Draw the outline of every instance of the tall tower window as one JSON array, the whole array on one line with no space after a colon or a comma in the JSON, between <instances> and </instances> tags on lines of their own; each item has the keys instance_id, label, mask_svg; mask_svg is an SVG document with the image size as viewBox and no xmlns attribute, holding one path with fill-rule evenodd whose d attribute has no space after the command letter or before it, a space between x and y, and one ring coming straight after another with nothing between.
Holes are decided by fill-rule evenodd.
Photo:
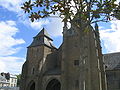
<instances>
[{"instance_id":1,"label":"tall tower window","mask_svg":"<svg viewBox=\"0 0 120 90\"><path fill-rule=\"evenodd\" d=\"M97 42L95 38L95 46L97 49Z\"/></svg>"},{"instance_id":2,"label":"tall tower window","mask_svg":"<svg viewBox=\"0 0 120 90\"><path fill-rule=\"evenodd\" d=\"M99 56L99 53L97 48L96 51L97 56Z\"/></svg>"},{"instance_id":3,"label":"tall tower window","mask_svg":"<svg viewBox=\"0 0 120 90\"><path fill-rule=\"evenodd\" d=\"M36 69L32 68L32 74L34 74L35 70Z\"/></svg>"},{"instance_id":4,"label":"tall tower window","mask_svg":"<svg viewBox=\"0 0 120 90\"><path fill-rule=\"evenodd\" d=\"M75 66L79 66L79 60L74 60L74 64Z\"/></svg>"}]
</instances>

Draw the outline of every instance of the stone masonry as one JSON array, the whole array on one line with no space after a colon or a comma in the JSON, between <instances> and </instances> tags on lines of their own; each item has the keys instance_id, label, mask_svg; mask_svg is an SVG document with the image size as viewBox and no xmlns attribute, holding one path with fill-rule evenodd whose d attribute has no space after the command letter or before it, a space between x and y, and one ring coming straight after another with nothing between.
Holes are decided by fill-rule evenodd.
<instances>
[{"instance_id":1,"label":"stone masonry","mask_svg":"<svg viewBox=\"0 0 120 90\"><path fill-rule=\"evenodd\" d=\"M23 66L22 73L20 90L106 90L106 80L105 69L103 61L103 56L101 50L100 42L99 37L98 26L96 25L95 31L90 25L89 28L89 32L83 32L85 31L78 28L76 28L73 24L70 29L67 29L64 25L63 32L63 42L59 48L58 49L52 44L52 40L47 32L44 28L32 39L34 39L30 46L28 47L27 56L26 60Z\"/></svg>"}]
</instances>

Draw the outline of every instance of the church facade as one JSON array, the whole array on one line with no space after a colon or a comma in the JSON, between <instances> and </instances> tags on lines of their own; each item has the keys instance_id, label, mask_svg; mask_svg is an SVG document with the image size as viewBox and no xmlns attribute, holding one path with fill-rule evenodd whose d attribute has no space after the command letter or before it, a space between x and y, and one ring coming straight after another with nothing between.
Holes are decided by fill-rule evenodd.
<instances>
[{"instance_id":1,"label":"church facade","mask_svg":"<svg viewBox=\"0 0 120 90\"><path fill-rule=\"evenodd\" d=\"M107 85L105 69L105 65L103 61L103 56L101 50L99 35L97 24L95 30L91 27L88 28L91 29L87 32L83 32L85 31L76 28L73 24L69 30L66 26L64 26L63 31L63 42L59 48L58 49L52 44L52 40L47 32L44 28L35 36L33 41L29 47L28 48L26 60L23 66L22 71L21 81L20 90L107 90ZM120 90L120 89L108 89L111 90Z\"/></svg>"}]
</instances>

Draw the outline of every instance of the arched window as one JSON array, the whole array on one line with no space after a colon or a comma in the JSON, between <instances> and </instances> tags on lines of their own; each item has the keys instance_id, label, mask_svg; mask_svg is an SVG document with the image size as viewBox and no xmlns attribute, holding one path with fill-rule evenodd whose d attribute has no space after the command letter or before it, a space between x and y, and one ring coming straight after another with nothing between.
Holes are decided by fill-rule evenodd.
<instances>
[{"instance_id":1,"label":"arched window","mask_svg":"<svg viewBox=\"0 0 120 90\"><path fill-rule=\"evenodd\" d=\"M35 70L33 67L31 73L34 74Z\"/></svg>"}]
</instances>

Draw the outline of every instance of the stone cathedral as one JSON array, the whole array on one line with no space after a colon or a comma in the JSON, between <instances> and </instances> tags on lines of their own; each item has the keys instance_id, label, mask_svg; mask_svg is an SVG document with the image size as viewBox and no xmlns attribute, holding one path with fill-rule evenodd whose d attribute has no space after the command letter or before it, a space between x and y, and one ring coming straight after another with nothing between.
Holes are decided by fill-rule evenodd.
<instances>
[{"instance_id":1,"label":"stone cathedral","mask_svg":"<svg viewBox=\"0 0 120 90\"><path fill-rule=\"evenodd\" d=\"M65 25L64 27L63 34L63 42L61 46L57 49L52 43L53 40L50 37L47 32L44 28L35 36L33 41L29 47L28 48L27 56L26 61L23 66L22 77L22 81L21 90L106 90L105 71L103 64L103 62L100 44L99 36L99 32L91 27L90 28L89 32L85 33L84 31L80 30L73 25L72 25L70 29L67 29Z\"/></svg>"},{"instance_id":2,"label":"stone cathedral","mask_svg":"<svg viewBox=\"0 0 120 90\"><path fill-rule=\"evenodd\" d=\"M23 64L21 80L20 90L107 90L107 83L106 79L105 68L109 68L104 64L103 60L103 56L101 50L98 27L96 23L95 29L94 30L92 27L88 27L91 29L87 32L85 32L82 30L77 28L73 25L72 24L70 30L69 28L68 30L66 26L63 27L63 42L59 48L57 48L53 45L52 41L53 41L47 32L44 28L33 38L33 41L29 47L28 47L26 60L24 64ZM120 90L120 89L108 89L111 90ZM109 62L108 65L109 67Z\"/></svg>"}]
</instances>

